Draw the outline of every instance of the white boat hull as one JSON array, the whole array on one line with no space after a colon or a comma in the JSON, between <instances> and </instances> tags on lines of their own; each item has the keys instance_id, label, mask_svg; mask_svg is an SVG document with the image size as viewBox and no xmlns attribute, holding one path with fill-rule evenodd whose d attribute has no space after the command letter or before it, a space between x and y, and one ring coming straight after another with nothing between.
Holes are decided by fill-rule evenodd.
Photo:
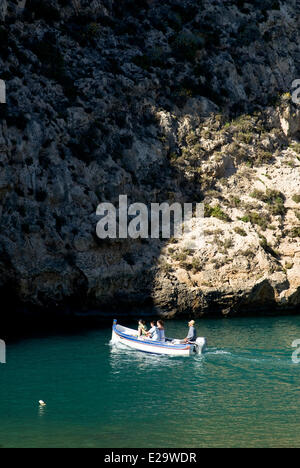
<instances>
[{"instance_id":1,"label":"white boat hull","mask_svg":"<svg viewBox=\"0 0 300 468\"><path fill-rule=\"evenodd\" d=\"M115 319L113 326L111 344L116 346L120 345L130 349L147 353L164 355L175 356L189 356L197 354L201 354L204 352L206 345L206 338L198 338L196 343L182 343L178 340L163 342L153 341L147 338L139 338L137 331L118 325Z\"/></svg>"}]
</instances>

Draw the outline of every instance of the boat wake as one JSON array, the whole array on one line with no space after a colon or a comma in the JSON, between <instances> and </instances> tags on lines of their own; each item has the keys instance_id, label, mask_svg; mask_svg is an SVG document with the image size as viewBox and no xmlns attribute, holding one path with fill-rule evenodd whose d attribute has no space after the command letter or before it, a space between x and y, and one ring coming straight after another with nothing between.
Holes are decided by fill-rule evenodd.
<instances>
[{"instance_id":1,"label":"boat wake","mask_svg":"<svg viewBox=\"0 0 300 468\"><path fill-rule=\"evenodd\" d=\"M267 366L276 366L281 367L292 366L296 365L292 362L291 355L284 350L259 350L249 349L229 350L222 350L215 348L209 348L203 356L206 359L212 360L215 357L227 359L226 360L238 363L239 362L247 362L250 364L255 364Z\"/></svg>"},{"instance_id":2,"label":"boat wake","mask_svg":"<svg viewBox=\"0 0 300 468\"><path fill-rule=\"evenodd\" d=\"M236 365L244 363L248 363L250 365L269 367L289 367L295 365L285 350L266 350L244 349L219 349L215 347L210 347L201 355L196 355L192 358L203 363L207 361L216 363L220 360L224 360L232 365ZM174 356L158 356L154 354L146 354L136 350L131 350L121 344L116 345L111 342L109 344L112 355L119 356L123 356L124 359L132 361L133 358L139 361L143 360L148 362L157 363L165 362L166 364L171 361L182 361L182 357Z\"/></svg>"},{"instance_id":3,"label":"boat wake","mask_svg":"<svg viewBox=\"0 0 300 468\"><path fill-rule=\"evenodd\" d=\"M208 350L205 353L206 356L213 355L219 355L232 356L232 353L228 351L224 350L212 349Z\"/></svg>"}]
</instances>

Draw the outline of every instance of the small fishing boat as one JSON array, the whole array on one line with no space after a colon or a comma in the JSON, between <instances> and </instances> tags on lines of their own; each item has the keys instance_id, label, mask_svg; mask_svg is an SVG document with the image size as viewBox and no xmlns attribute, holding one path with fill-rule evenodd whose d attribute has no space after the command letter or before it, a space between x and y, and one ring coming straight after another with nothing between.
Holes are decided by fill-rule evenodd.
<instances>
[{"instance_id":1,"label":"small fishing boat","mask_svg":"<svg viewBox=\"0 0 300 468\"><path fill-rule=\"evenodd\" d=\"M138 331L119 325L115 319L113 324L111 345L120 345L135 350L147 353L163 355L178 356L191 356L197 354L201 354L205 351L206 345L206 338L200 336L195 342L187 343L183 343L179 340L167 338L165 342L155 341L145 337L138 337Z\"/></svg>"}]
</instances>

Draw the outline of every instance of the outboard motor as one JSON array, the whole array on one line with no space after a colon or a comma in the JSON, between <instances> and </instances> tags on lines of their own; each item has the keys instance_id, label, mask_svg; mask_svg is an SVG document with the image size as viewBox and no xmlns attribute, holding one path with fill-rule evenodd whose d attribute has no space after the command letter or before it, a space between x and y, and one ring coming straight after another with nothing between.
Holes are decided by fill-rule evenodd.
<instances>
[{"instance_id":1,"label":"outboard motor","mask_svg":"<svg viewBox=\"0 0 300 468\"><path fill-rule=\"evenodd\" d=\"M197 354L201 354L205 352L207 346L207 342L206 338L202 337L200 337L196 339L196 342L195 351Z\"/></svg>"}]
</instances>

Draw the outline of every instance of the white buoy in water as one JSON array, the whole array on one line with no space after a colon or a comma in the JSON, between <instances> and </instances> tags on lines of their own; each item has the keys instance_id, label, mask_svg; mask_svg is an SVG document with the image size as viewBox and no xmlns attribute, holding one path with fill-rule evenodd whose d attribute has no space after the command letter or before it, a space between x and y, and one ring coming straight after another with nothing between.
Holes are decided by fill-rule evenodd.
<instances>
[{"instance_id":1,"label":"white buoy in water","mask_svg":"<svg viewBox=\"0 0 300 468\"><path fill-rule=\"evenodd\" d=\"M45 407L46 405L46 404L43 400L39 400L39 404L41 407Z\"/></svg>"}]
</instances>

